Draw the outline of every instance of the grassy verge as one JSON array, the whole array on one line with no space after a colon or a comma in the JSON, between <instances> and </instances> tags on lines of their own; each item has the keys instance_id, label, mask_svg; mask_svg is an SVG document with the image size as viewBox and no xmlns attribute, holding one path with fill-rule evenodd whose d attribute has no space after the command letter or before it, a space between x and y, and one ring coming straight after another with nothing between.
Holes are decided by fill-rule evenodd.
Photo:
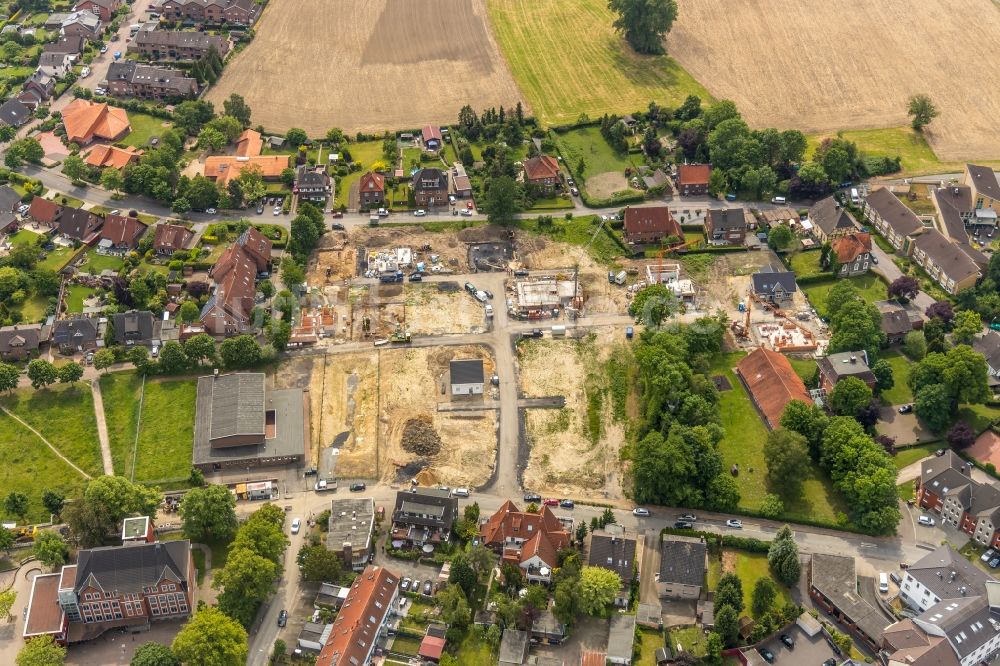
<instances>
[{"instance_id":1,"label":"grassy verge","mask_svg":"<svg viewBox=\"0 0 1000 666\"><path fill-rule=\"evenodd\" d=\"M587 178L607 172L617 172L622 173L628 167L637 167L642 162L633 160L629 155L616 152L605 140L600 132L600 128L595 126L587 126L564 132L554 133L554 138L569 166L575 169L580 159L584 160L585 166L583 177Z\"/></svg>"},{"instance_id":2,"label":"grassy verge","mask_svg":"<svg viewBox=\"0 0 1000 666\"><path fill-rule=\"evenodd\" d=\"M1000 419L1000 408L980 404L978 405L965 405L959 408L958 413L958 420L965 420L977 433L985 430Z\"/></svg>"},{"instance_id":3,"label":"grassy verge","mask_svg":"<svg viewBox=\"0 0 1000 666\"><path fill-rule=\"evenodd\" d=\"M870 302L887 299L887 286L876 276L871 274L850 278L843 278L850 281L856 286L863 301ZM812 305L820 317L828 317L826 306L827 299L830 291L839 280L832 277L830 280L812 284L802 287Z\"/></svg>"},{"instance_id":4,"label":"grassy verge","mask_svg":"<svg viewBox=\"0 0 1000 666\"><path fill-rule=\"evenodd\" d=\"M934 454L941 447L941 443L933 442L905 448L898 450L893 459L897 469L901 470L911 464Z\"/></svg>"}]
</instances>

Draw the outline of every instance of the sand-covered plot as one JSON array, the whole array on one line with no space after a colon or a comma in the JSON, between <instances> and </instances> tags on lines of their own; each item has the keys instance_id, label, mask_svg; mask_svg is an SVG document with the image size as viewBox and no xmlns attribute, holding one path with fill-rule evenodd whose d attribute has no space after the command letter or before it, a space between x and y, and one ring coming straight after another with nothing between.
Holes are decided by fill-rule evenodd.
<instances>
[{"instance_id":1,"label":"sand-covered plot","mask_svg":"<svg viewBox=\"0 0 1000 666\"><path fill-rule=\"evenodd\" d=\"M358 131L374 132L454 121L462 106L469 103L477 110L492 106L513 107L521 97L489 27L484 0L337 0L271 0L255 28L255 40L227 64L222 77L206 96L219 109L232 92L243 95L253 111L252 123L280 133L298 126L317 138L335 126L351 135Z\"/></svg>"},{"instance_id":2,"label":"sand-covered plot","mask_svg":"<svg viewBox=\"0 0 1000 666\"><path fill-rule=\"evenodd\" d=\"M1000 41L1000 8L990 0L952 0L946 3L923 0L830 0L824 3L813 0L701 0L683 3L676 23L666 42L669 52L716 97L733 99L750 124L757 127L795 128L812 133L847 129L907 126L907 99L915 93L928 93L942 113L925 132L939 159L1000 158L1000 137L995 120L1000 116L1000 52L993 46Z\"/></svg>"}]
</instances>

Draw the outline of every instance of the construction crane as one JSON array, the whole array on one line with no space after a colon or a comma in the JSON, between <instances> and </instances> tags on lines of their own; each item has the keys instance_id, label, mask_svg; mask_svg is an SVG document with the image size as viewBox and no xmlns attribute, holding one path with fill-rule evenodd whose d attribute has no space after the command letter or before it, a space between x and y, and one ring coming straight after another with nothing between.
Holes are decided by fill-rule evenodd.
<instances>
[{"instance_id":1,"label":"construction crane","mask_svg":"<svg viewBox=\"0 0 1000 666\"><path fill-rule=\"evenodd\" d=\"M574 282L574 291L573 298L574 308L579 308L578 302L579 266L579 262L576 262L574 266L573 280ZM603 229L604 223L607 221L606 216L601 216L600 222L596 230L589 241L584 245L583 250L584 252L588 251L590 246L596 241L596 239Z\"/></svg>"}]
</instances>

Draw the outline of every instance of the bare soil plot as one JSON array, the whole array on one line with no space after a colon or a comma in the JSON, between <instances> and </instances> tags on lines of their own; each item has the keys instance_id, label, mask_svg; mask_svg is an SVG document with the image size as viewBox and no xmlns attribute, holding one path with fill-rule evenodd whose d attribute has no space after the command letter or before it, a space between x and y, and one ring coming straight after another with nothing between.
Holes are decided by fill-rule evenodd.
<instances>
[{"instance_id":1,"label":"bare soil plot","mask_svg":"<svg viewBox=\"0 0 1000 666\"><path fill-rule=\"evenodd\" d=\"M605 363L616 347L612 342L619 331L608 326L581 340L555 339L522 340L518 345L519 374L521 389L526 397L564 396L566 401L563 409L528 409L525 416L530 452L524 474L524 486L538 492L593 497L596 490L606 497L619 498L623 496L620 451L625 442L623 421L612 418L613 401L603 389L606 369Z\"/></svg>"},{"instance_id":2,"label":"bare soil plot","mask_svg":"<svg viewBox=\"0 0 1000 666\"><path fill-rule=\"evenodd\" d=\"M322 235L317 251L310 255L306 273L307 282L312 286L321 286L328 285L354 277L357 273L357 251L355 247L347 243L344 234L337 232Z\"/></svg>"},{"instance_id":3,"label":"bare soil plot","mask_svg":"<svg viewBox=\"0 0 1000 666\"><path fill-rule=\"evenodd\" d=\"M462 106L470 103L476 110L491 106L512 107L522 98L487 24L485 0L423 0L419 2L392 2L388 0L342 0L335 5L321 0L271 0L255 29L256 36L251 44L228 64L221 79L206 95L219 108L232 92L243 95L253 111L252 123L276 132L299 126L313 136L321 136L332 127L340 127L349 134L419 126L429 123L453 122Z\"/></svg>"},{"instance_id":4,"label":"bare soil plot","mask_svg":"<svg viewBox=\"0 0 1000 666\"><path fill-rule=\"evenodd\" d=\"M946 3L906 0L867 1L863 0L758 0L754 2L703 0L685 4L666 43L671 54L717 97L734 99L751 126L801 129L808 132L907 126L906 99L916 93L928 93L942 113L925 132L931 146L941 160L1000 158L1000 139L995 120L1000 114L1000 51L970 45L970 29L979 45L1000 42L1000 11L992 0L956 0Z\"/></svg>"}]
</instances>

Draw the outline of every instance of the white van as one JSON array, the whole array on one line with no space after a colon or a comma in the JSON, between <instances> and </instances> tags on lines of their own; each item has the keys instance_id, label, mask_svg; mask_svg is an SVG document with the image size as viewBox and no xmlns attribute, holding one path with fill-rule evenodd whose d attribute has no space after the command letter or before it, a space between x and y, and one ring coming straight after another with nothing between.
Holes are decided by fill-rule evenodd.
<instances>
[{"instance_id":1,"label":"white van","mask_svg":"<svg viewBox=\"0 0 1000 666\"><path fill-rule=\"evenodd\" d=\"M772 198L771 203L773 204L782 205L786 204L786 198L782 196L776 196Z\"/></svg>"},{"instance_id":2,"label":"white van","mask_svg":"<svg viewBox=\"0 0 1000 666\"><path fill-rule=\"evenodd\" d=\"M459 487L454 489L453 496L466 498L470 496L470 492L468 488L463 487Z\"/></svg>"},{"instance_id":3,"label":"white van","mask_svg":"<svg viewBox=\"0 0 1000 666\"><path fill-rule=\"evenodd\" d=\"M889 592L888 575L883 572L879 574L879 592L885 594Z\"/></svg>"},{"instance_id":4,"label":"white van","mask_svg":"<svg viewBox=\"0 0 1000 666\"><path fill-rule=\"evenodd\" d=\"M850 192L851 196L851 200L854 205L860 204L860 200L859 193L857 188L852 188Z\"/></svg>"}]
</instances>

